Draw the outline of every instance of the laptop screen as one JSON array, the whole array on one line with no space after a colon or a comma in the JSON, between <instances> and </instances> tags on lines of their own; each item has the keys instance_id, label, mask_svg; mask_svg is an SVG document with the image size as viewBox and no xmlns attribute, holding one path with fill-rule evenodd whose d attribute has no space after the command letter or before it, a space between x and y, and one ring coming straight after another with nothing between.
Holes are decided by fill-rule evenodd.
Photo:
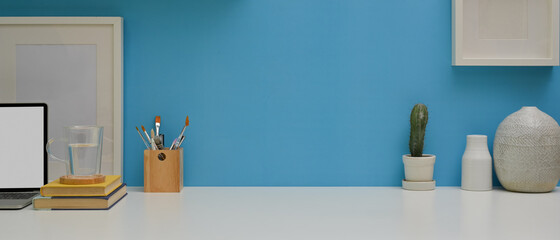
<instances>
[{"instance_id":1,"label":"laptop screen","mask_svg":"<svg viewBox=\"0 0 560 240\"><path fill-rule=\"evenodd\" d=\"M0 189L9 190L21 189L38 188L45 184L46 174L46 157L45 153L46 127L46 104L0 104Z\"/></svg>"}]
</instances>

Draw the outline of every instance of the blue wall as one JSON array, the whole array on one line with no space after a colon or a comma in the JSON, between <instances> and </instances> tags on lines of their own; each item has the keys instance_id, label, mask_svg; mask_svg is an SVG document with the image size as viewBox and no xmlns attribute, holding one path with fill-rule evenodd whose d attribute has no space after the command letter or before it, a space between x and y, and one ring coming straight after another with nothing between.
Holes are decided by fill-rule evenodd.
<instances>
[{"instance_id":1,"label":"blue wall","mask_svg":"<svg viewBox=\"0 0 560 240\"><path fill-rule=\"evenodd\" d=\"M460 165L467 134L485 134L489 136L490 148L497 125L509 114L526 105L534 105L555 118L560 119L559 71L557 67L451 67L451 1L427 0L372 1L368 0L260 0L120 1L106 0L90 1L58 0L46 1L2 0L0 4L0 16L124 16L124 175L129 186L143 185L143 146L134 128L139 125L152 126L155 114L163 117L162 131L170 138L179 132L187 114L191 120L185 145L185 184L192 186L399 186L403 175L401 155L408 152L409 111L416 102L424 102L430 110L430 120L426 135L425 152L437 155L435 177L439 186L460 185Z\"/></svg>"}]
</instances>

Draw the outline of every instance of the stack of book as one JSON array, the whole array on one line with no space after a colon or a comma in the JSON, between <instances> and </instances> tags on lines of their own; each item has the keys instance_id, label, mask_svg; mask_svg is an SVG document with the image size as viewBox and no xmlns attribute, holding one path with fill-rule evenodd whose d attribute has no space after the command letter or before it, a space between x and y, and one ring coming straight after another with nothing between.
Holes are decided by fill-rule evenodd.
<instances>
[{"instance_id":1,"label":"stack of book","mask_svg":"<svg viewBox=\"0 0 560 240\"><path fill-rule=\"evenodd\" d=\"M126 184L121 182L121 176L117 175L107 175L104 183L81 185L73 185L61 184L59 180L56 180L45 185L40 189L41 195L33 199L33 208L38 209L63 210L75 209L92 210L105 210L109 209L127 195Z\"/></svg>"}]
</instances>

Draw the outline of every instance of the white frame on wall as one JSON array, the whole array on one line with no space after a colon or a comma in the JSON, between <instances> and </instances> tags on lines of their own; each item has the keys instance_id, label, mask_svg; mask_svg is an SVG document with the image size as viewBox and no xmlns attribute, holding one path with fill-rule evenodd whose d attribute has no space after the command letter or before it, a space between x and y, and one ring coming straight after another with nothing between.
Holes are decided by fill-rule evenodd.
<instances>
[{"instance_id":1,"label":"white frame on wall","mask_svg":"<svg viewBox=\"0 0 560 240\"><path fill-rule=\"evenodd\" d=\"M465 25L468 24L475 24L473 20L472 16L479 13L465 7L466 2L470 3L482 0L452 0L452 65L457 66L559 66L559 0L540 0L547 1L548 9L539 8L539 11L546 11L549 15L547 16L549 23L534 22L538 15L531 11L527 10L527 18L525 22L529 22L528 26L523 26L529 34L528 39L483 39L478 42L474 41L467 41L466 38L474 38L478 39L479 32L472 32L467 29L474 29ZM536 25L549 24L549 29L544 28L547 33L547 38L543 38L547 42L546 49L546 56L541 56L534 52L526 53L528 48L520 47L528 45L517 44L523 41L530 41L537 42L542 45L542 41L536 41L530 38L534 32L540 30L531 28L531 24ZM492 43L501 53L515 52L522 48L525 53L520 53L513 57L505 57L502 55L493 53ZM477 49L479 55L482 51L484 56L478 56L469 51L469 49ZM471 16L467 21L467 15ZM484 51L490 49L491 51Z\"/></svg>"},{"instance_id":2,"label":"white frame on wall","mask_svg":"<svg viewBox=\"0 0 560 240\"><path fill-rule=\"evenodd\" d=\"M39 27L38 28L57 25L77 27L82 30L87 31L86 27L96 26L103 27L110 26L113 31L107 34L112 34L112 78L104 79L97 77L97 84L111 84L114 92L100 93L108 96L112 96L112 127L113 143L112 174L117 175L122 175L123 171L123 118L122 114L123 110L123 34L122 17L0 17L0 28L5 27L18 28L23 29L29 26ZM15 60L10 58L15 58L15 42L9 41L4 42L0 41L0 48L10 52L4 55L11 59L0 59L10 66L4 66L3 72L0 75L0 81L15 82ZM26 38L25 44L96 44L92 41L91 43L83 40L75 40L79 38L65 39L61 33L59 39L54 40L50 39L46 42L42 42L41 38L44 32L38 31L28 33L38 40ZM15 94L5 89L3 93L0 89L0 94L7 95L12 94L15 99ZM11 101L9 96L5 99L0 95L0 102ZM105 109L98 109L96 111L102 114ZM100 103L99 97L96 102Z\"/></svg>"}]
</instances>

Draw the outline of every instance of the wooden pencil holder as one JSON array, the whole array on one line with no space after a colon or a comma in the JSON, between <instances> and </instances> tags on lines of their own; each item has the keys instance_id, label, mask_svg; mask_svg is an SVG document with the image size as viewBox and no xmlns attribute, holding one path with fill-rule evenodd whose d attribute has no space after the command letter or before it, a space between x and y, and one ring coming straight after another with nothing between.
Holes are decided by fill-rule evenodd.
<instances>
[{"instance_id":1,"label":"wooden pencil holder","mask_svg":"<svg viewBox=\"0 0 560 240\"><path fill-rule=\"evenodd\" d=\"M183 187L183 149L181 148L174 150L144 150L144 192L180 192Z\"/></svg>"}]
</instances>

